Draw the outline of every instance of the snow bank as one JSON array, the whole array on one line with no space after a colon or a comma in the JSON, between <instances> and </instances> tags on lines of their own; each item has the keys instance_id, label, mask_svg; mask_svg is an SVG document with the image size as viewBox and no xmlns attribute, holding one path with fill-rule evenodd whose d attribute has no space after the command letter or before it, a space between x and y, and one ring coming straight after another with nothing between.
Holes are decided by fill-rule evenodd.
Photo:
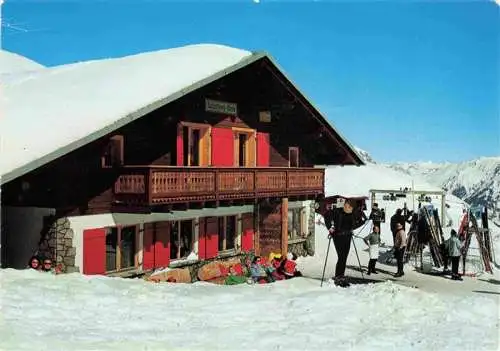
<instances>
[{"instance_id":1,"label":"snow bank","mask_svg":"<svg viewBox=\"0 0 500 351\"><path fill-rule=\"evenodd\" d=\"M482 289L479 281L467 280L476 291L457 293L465 286L458 282L435 280L447 290L445 294L407 287L390 282L353 286L347 290L325 283L321 289L319 280L322 270L328 241L326 228L319 223L316 227L316 256L299 259L299 267L308 278L299 278L267 285L218 286L206 283L184 284L154 284L138 280L103 277L87 277L77 274L54 276L32 271L0 270L2 312L5 324L0 330L0 349L13 350L170 350L316 350L347 349L364 350L413 349L418 350L451 349L498 350L498 297L489 293L480 294ZM346 184L355 179L362 181L359 190L368 191L364 186L372 186L359 175L344 173ZM327 266L326 277L332 277L336 256L332 245ZM364 266L367 261L367 255L360 240L355 241ZM358 265L352 249L348 263ZM368 226L354 233L362 236L370 230ZM376 168L371 168L370 176L381 175ZM327 174L331 180L333 170L328 168ZM409 271L403 280L411 280ZM363 167L352 167L354 173ZM329 192L338 192L330 187Z\"/></svg>"},{"instance_id":2,"label":"snow bank","mask_svg":"<svg viewBox=\"0 0 500 351\"><path fill-rule=\"evenodd\" d=\"M0 348L7 350L167 350L172 349L181 350L320 350L350 348L360 350L414 349L418 350L441 349L461 349L492 350L497 348L496 301L490 298L480 297L444 297L388 283L354 287L345 290L328 285L320 289L318 280L298 279L261 286L217 286L204 283L189 285L153 284L138 280L125 280L117 278L89 278L74 274L56 277L32 271L1 270L0 277L2 283L2 311L5 324L0 331Z\"/></svg>"},{"instance_id":3,"label":"snow bank","mask_svg":"<svg viewBox=\"0 0 500 351\"><path fill-rule=\"evenodd\" d=\"M252 55L250 52L221 45L201 44L134 55L121 58L77 63L48 68L9 82L4 85L0 101L3 105L4 115L0 122L0 129L2 133L2 153L10 156L0 158L0 174L5 175L30 163L38 160L56 151L110 126L116 126L131 120L130 114L160 100L181 92L188 87L232 66Z\"/></svg>"}]
</instances>

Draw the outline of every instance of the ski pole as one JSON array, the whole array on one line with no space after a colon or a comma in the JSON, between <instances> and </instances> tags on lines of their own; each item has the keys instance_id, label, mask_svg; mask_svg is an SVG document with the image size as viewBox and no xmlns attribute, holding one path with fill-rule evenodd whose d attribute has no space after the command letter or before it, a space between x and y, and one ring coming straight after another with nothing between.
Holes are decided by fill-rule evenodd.
<instances>
[{"instance_id":1,"label":"ski pole","mask_svg":"<svg viewBox=\"0 0 500 351\"><path fill-rule=\"evenodd\" d=\"M360 260L357 249L355 244L354 237L351 237L352 239L353 244L357 258L360 269L361 275L362 275L362 279L364 279L364 276Z\"/></svg>"},{"instance_id":2,"label":"ski pole","mask_svg":"<svg viewBox=\"0 0 500 351\"><path fill-rule=\"evenodd\" d=\"M324 266L322 274L321 282L320 287L322 287L323 282L326 268L329 252L330 246L332 239L330 235L328 237L329 241L328 243L326 255L325 260Z\"/></svg>"}]
</instances>

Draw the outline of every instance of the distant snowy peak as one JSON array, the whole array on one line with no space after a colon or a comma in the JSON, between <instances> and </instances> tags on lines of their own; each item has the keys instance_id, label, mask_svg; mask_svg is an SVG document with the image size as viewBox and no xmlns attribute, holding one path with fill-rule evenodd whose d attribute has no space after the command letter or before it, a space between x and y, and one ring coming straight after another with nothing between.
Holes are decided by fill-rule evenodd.
<instances>
[{"instance_id":1,"label":"distant snowy peak","mask_svg":"<svg viewBox=\"0 0 500 351\"><path fill-rule=\"evenodd\" d=\"M409 176L412 178L425 180L428 183L441 188L472 205L485 205L490 209L492 216L498 218L500 215L500 157L482 157L474 160L457 163L453 163L416 162L411 163L405 162L400 162L382 165ZM354 147L366 164L377 164L368 152L358 147Z\"/></svg>"},{"instance_id":2,"label":"distant snowy peak","mask_svg":"<svg viewBox=\"0 0 500 351\"><path fill-rule=\"evenodd\" d=\"M356 146L354 148L363 161L367 164L376 164L376 163L369 153L366 151Z\"/></svg>"},{"instance_id":3,"label":"distant snowy peak","mask_svg":"<svg viewBox=\"0 0 500 351\"><path fill-rule=\"evenodd\" d=\"M492 210L500 208L500 157L482 157L475 160L458 163L441 163L422 162L412 163L395 163L388 166L396 170L407 174L411 176L421 176L432 184L438 185L447 191L466 201L471 204L485 204Z\"/></svg>"}]
</instances>

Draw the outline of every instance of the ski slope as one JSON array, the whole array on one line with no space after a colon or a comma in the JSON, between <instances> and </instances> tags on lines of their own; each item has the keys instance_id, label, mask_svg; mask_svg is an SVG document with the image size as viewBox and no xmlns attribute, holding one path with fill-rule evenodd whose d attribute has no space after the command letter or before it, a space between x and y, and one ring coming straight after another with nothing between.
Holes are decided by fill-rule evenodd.
<instances>
[{"instance_id":1,"label":"ski slope","mask_svg":"<svg viewBox=\"0 0 500 351\"><path fill-rule=\"evenodd\" d=\"M485 275L477 279L466 278L461 282L416 273L406 266L407 274L397 282L390 281L388 274L379 274L385 282L353 285L348 289L338 288L328 283L321 287L319 281L326 251L326 228L319 223L316 228L316 256L300 259L299 265L307 277L265 285L216 286L208 283L182 284L152 284L139 279L125 279L72 274L56 276L30 271L0 270L3 325L0 329L0 349L5 350L210 350L323 350L345 349L364 350L412 349L419 350L498 350L499 302L498 276ZM336 168L327 168L328 179L339 179L327 183L327 193L340 192L355 180L360 181L357 191L365 192L373 178L365 179L363 167L350 167L340 173ZM328 261L327 276L332 276L336 256L332 247ZM367 254L358 240L356 241L362 264L366 266ZM385 179L391 176L371 167L369 174ZM352 265L358 264L352 249L348 262ZM384 270L396 269L385 265Z\"/></svg>"}]
</instances>

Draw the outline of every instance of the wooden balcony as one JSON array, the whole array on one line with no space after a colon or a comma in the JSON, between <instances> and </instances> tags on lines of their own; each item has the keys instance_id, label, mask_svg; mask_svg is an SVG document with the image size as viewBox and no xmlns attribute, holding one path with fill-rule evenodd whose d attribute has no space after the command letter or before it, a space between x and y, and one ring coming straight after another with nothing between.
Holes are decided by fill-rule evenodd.
<instances>
[{"instance_id":1,"label":"wooden balcony","mask_svg":"<svg viewBox=\"0 0 500 351\"><path fill-rule=\"evenodd\" d=\"M195 202L213 202L218 203L222 201L249 200L272 197L313 197L324 193L324 169L318 168L235 168L148 166L142 167L128 166L121 169L121 174L115 182L114 190L115 202L121 204L135 206L151 206Z\"/></svg>"}]
</instances>

